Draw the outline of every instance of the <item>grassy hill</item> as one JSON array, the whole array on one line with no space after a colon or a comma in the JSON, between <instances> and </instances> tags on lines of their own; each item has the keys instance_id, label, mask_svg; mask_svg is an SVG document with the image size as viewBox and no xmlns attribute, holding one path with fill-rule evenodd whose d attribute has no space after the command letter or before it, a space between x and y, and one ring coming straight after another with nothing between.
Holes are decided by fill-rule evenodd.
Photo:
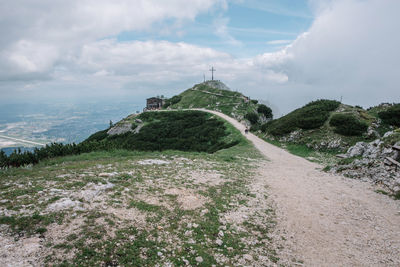
<instances>
[{"instance_id":1,"label":"grassy hill","mask_svg":"<svg viewBox=\"0 0 400 267\"><path fill-rule=\"evenodd\" d=\"M257 256L263 255L263 263L268 256L274 263L278 260L270 240L273 224L273 211L267 206L237 221L225 220L226 215L239 209L255 199L255 195L249 193L248 185L253 179L255 164L261 155L235 130L226 129L239 138L240 144L214 153L173 151L153 152L120 150L100 151L44 160L29 168L14 168L0 171L0 232L5 255L2 259L3 264L11 266L27 266L34 262L38 265L63 266L207 266L213 265L238 266L251 253L255 265L260 265Z\"/></svg>"},{"instance_id":2,"label":"grassy hill","mask_svg":"<svg viewBox=\"0 0 400 267\"><path fill-rule=\"evenodd\" d=\"M34 164L46 159L62 156L75 155L96 151L109 151L121 149L132 151L162 151L169 150L192 151L213 153L219 150L231 147L237 145L241 140L230 125L216 116L205 112L197 111L168 111L166 112L147 112L137 115L131 115L109 128L95 133L84 141L78 144L52 144L34 151L16 152L8 156L0 152L0 167L16 167L30 164Z\"/></svg>"},{"instance_id":3,"label":"grassy hill","mask_svg":"<svg viewBox=\"0 0 400 267\"><path fill-rule=\"evenodd\" d=\"M197 108L204 108L219 111L238 120L242 120L247 113L257 111L257 101L249 101L247 97L238 92L230 91L221 81L207 81L207 82L195 85L195 86L170 99L167 103L166 108L178 109Z\"/></svg>"},{"instance_id":4,"label":"grassy hill","mask_svg":"<svg viewBox=\"0 0 400 267\"><path fill-rule=\"evenodd\" d=\"M382 136L388 131L396 127L396 118L400 118L398 105L383 104L364 111L363 107L347 105L331 100L319 100L311 102L300 108L295 110L280 118L264 124L260 127L259 135L266 140L287 148L289 151L302 156L316 158L323 158L322 151L332 155L343 152L356 143L360 141L371 141ZM385 120L385 116L391 118Z\"/></svg>"}]
</instances>

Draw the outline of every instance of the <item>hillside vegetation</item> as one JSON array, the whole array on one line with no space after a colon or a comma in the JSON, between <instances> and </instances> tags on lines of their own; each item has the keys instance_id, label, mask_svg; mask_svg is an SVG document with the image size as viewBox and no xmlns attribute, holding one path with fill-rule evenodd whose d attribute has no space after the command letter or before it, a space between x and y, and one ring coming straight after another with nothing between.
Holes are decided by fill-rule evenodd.
<instances>
[{"instance_id":1,"label":"hillside vegetation","mask_svg":"<svg viewBox=\"0 0 400 267\"><path fill-rule=\"evenodd\" d=\"M294 154L298 155L330 165L334 164L338 161L334 155L344 152L358 142L370 142L379 138L383 138L384 134L395 129L400 119L400 104L384 104L364 110L362 107L346 105L333 100L318 100L309 103L301 108L297 109L278 119L270 121L261 125L255 132L265 140L287 149ZM393 144L400 140L395 138L397 134L392 134L391 137Z\"/></svg>"},{"instance_id":2,"label":"hillside vegetation","mask_svg":"<svg viewBox=\"0 0 400 267\"><path fill-rule=\"evenodd\" d=\"M169 112L149 112L143 113L137 116L130 116L116 124L116 128L128 125L128 129L121 133L112 135L108 133L110 129L103 130L92 135L86 140L78 144L59 144L55 143L39 149L35 149L32 153L28 151L24 152L16 151L7 157L4 153L0 153L0 167L15 167L37 163L41 160L60 156L74 155L96 151L109 151L119 149L145 151L182 150L183 151L193 151L213 153L221 149L231 147L239 143L237 135L233 134L231 126L215 116L204 112L196 111L171 111Z\"/></svg>"},{"instance_id":3,"label":"hillside vegetation","mask_svg":"<svg viewBox=\"0 0 400 267\"><path fill-rule=\"evenodd\" d=\"M278 260L270 237L274 226L273 212L266 203L267 195L255 195L249 191L257 161L262 157L248 141L243 138L236 129L231 133L239 138L239 145L213 153L172 151L153 152L118 150L86 153L79 155L49 159L29 168L13 168L0 171L0 218L2 247L3 251L2 264L9 266L30 266L32 262L39 266L215 266L271 265ZM230 220L228 215L245 208L246 214ZM263 208L249 209L248 204L253 202ZM146 115L157 121L160 115Z\"/></svg>"},{"instance_id":4,"label":"hillside vegetation","mask_svg":"<svg viewBox=\"0 0 400 267\"><path fill-rule=\"evenodd\" d=\"M295 110L287 115L275 120L269 122L263 126L263 130L273 135L279 136L295 131L293 130L302 129L306 130L319 128L326 122L329 117L331 112L335 110L339 107L340 103L336 101L328 100L318 100L310 103L301 108Z\"/></svg>"},{"instance_id":5,"label":"hillside vegetation","mask_svg":"<svg viewBox=\"0 0 400 267\"><path fill-rule=\"evenodd\" d=\"M244 95L238 92L230 91L222 82L216 81L209 81L204 83L198 84L176 96L173 97L167 101L166 108L173 109L205 108L207 109L219 111L238 120L242 120L247 113L252 112L257 112L258 104L257 106L257 101L251 101Z\"/></svg>"}]
</instances>

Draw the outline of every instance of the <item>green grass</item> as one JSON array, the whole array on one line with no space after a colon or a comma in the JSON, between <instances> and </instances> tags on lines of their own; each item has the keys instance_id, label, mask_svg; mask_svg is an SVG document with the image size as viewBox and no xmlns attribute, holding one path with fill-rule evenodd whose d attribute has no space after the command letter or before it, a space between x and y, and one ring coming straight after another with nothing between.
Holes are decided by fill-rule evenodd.
<instances>
[{"instance_id":1,"label":"green grass","mask_svg":"<svg viewBox=\"0 0 400 267\"><path fill-rule=\"evenodd\" d=\"M256 112L257 108L257 105L251 102L245 103L244 97L241 93L232 91L216 89L204 84L199 84L181 93L179 96L181 98L179 102L174 104L169 107L175 109L199 108L203 108L220 111L225 114L232 117L239 117L243 118L246 113L252 112ZM216 94L216 95L205 93L206 92L210 92ZM191 90L194 88L196 90Z\"/></svg>"},{"instance_id":2,"label":"green grass","mask_svg":"<svg viewBox=\"0 0 400 267\"><path fill-rule=\"evenodd\" d=\"M42 234L47 231L46 227L50 224L55 223L61 224L64 217L64 213L54 213L43 215L36 213L32 214L34 215L28 216L0 216L0 224L9 225L12 230L20 235L23 234L30 236L34 234Z\"/></svg>"},{"instance_id":3,"label":"green grass","mask_svg":"<svg viewBox=\"0 0 400 267\"><path fill-rule=\"evenodd\" d=\"M340 104L339 102L331 100L317 100L309 103L301 108L297 109L286 115L278 119L268 122L264 128L269 134L276 136L281 136L287 134L296 130L297 129L306 129L304 130L315 129L321 127L329 119L330 113L338 108Z\"/></svg>"},{"instance_id":4,"label":"green grass","mask_svg":"<svg viewBox=\"0 0 400 267\"><path fill-rule=\"evenodd\" d=\"M389 195L390 194L386 191L381 189L377 189L376 191L375 189L375 192L381 194L385 195Z\"/></svg>"},{"instance_id":5,"label":"green grass","mask_svg":"<svg viewBox=\"0 0 400 267\"><path fill-rule=\"evenodd\" d=\"M315 154L315 151L305 145L295 144L291 143L287 143L289 144L286 144L286 149L291 153L298 156L306 158L311 156Z\"/></svg>"},{"instance_id":6,"label":"green grass","mask_svg":"<svg viewBox=\"0 0 400 267\"><path fill-rule=\"evenodd\" d=\"M0 203L0 208L11 209L20 208L16 215L0 218L0 223L8 226L16 236L20 232L46 237L46 247L48 254L45 264L63 266L161 266L168 263L178 266L184 265L187 260L191 266L197 265L196 257L201 256L203 260L201 266L222 265L237 266L236 258L253 250L252 245L243 241L252 233L227 223L223 224L220 219L239 206L246 206L249 199L256 197L247 187L254 173L255 163L263 156L232 126L226 123L226 130L231 134L223 137L224 142L239 140L237 145L219 150L212 154L203 152L187 152L172 150L160 152L130 151L122 150L100 151L45 160L32 167L8 169L0 172L0 198L8 201ZM181 207L178 196L167 192L171 188L176 188L207 199L202 207L192 210L186 210ZM67 209L58 214L46 211L47 205L60 201L64 196L79 201L87 208L77 211ZM89 201L74 195L93 186L113 182L114 187L99 194L105 199ZM264 221L259 226L256 219L249 218L248 222L254 225L253 231L258 233L258 240L264 244L268 244L270 227ZM194 171L203 176L210 172L220 175L221 182L216 184L206 183L196 183L189 179ZM137 162L145 159L160 159L170 162L164 165L142 165ZM111 177L100 177L99 173L108 173L115 172L119 173ZM64 233L60 236L52 236L55 228ZM218 246L215 242L218 237L222 239L224 246ZM275 254L273 250L268 250L267 256L273 259ZM222 255L228 260L222 264L217 261ZM110 213L107 209L120 210L120 214ZM24 207L29 207L33 214L26 214ZM222 228L224 232L224 237L217 236ZM258 245L257 249L263 249L267 247ZM188 228L189 223L198 227ZM60 190L52 194L50 189Z\"/></svg>"}]
</instances>

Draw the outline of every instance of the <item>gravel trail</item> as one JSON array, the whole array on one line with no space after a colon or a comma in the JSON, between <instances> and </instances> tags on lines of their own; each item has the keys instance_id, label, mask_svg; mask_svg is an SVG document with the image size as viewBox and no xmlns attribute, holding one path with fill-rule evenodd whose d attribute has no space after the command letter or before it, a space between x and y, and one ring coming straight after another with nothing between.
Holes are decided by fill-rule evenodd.
<instances>
[{"instance_id":1,"label":"gravel trail","mask_svg":"<svg viewBox=\"0 0 400 267\"><path fill-rule=\"evenodd\" d=\"M286 248L282 250L280 257L282 261L293 265L293 258L299 260L306 266L400 266L400 202L375 192L373 187L367 183L320 171L321 166L291 154L262 140L250 133L245 135L268 160L260 167L259 172L268 187L268 193L276 206L278 235L285 238ZM228 121L243 133L245 127L235 120L219 112L207 111L217 115Z\"/></svg>"}]
</instances>

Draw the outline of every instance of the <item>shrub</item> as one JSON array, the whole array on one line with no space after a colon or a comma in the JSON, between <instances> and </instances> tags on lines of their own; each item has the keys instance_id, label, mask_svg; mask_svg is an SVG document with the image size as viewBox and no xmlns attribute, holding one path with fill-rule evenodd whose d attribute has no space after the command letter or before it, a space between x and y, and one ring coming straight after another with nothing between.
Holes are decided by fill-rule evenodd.
<instances>
[{"instance_id":1,"label":"shrub","mask_svg":"<svg viewBox=\"0 0 400 267\"><path fill-rule=\"evenodd\" d=\"M301 108L298 109L276 120L270 122L263 128L266 128L266 131L273 135L278 136L282 135L287 134L299 128L307 130L310 129L315 129L320 127L326 122L329 117L330 113L339 107L340 102L332 100L318 100L309 103Z\"/></svg>"},{"instance_id":2,"label":"shrub","mask_svg":"<svg viewBox=\"0 0 400 267\"><path fill-rule=\"evenodd\" d=\"M252 100L250 101L254 104L258 104L258 100Z\"/></svg>"},{"instance_id":3,"label":"shrub","mask_svg":"<svg viewBox=\"0 0 400 267\"><path fill-rule=\"evenodd\" d=\"M255 132L259 130L260 130L261 127L260 124L256 123L257 124L253 124L250 128L250 131Z\"/></svg>"},{"instance_id":4,"label":"shrub","mask_svg":"<svg viewBox=\"0 0 400 267\"><path fill-rule=\"evenodd\" d=\"M246 119L252 124L256 124L258 122L259 118L257 114L253 112L251 112L247 113L244 117Z\"/></svg>"},{"instance_id":5,"label":"shrub","mask_svg":"<svg viewBox=\"0 0 400 267\"><path fill-rule=\"evenodd\" d=\"M395 104L387 109L386 111L379 112L378 115L382 120L384 122L390 125L394 125L395 126L400 127L400 104Z\"/></svg>"},{"instance_id":6,"label":"shrub","mask_svg":"<svg viewBox=\"0 0 400 267\"><path fill-rule=\"evenodd\" d=\"M260 129L262 132L266 132L268 128L272 121L265 123L261 125Z\"/></svg>"},{"instance_id":7,"label":"shrub","mask_svg":"<svg viewBox=\"0 0 400 267\"><path fill-rule=\"evenodd\" d=\"M263 104L260 104L257 109L257 112L264 115L267 119L272 119L273 116L271 108L270 108Z\"/></svg>"},{"instance_id":8,"label":"shrub","mask_svg":"<svg viewBox=\"0 0 400 267\"><path fill-rule=\"evenodd\" d=\"M107 133L108 129L105 130L101 131L100 131L93 134L89 136L86 140L89 141L99 141L107 137L108 136Z\"/></svg>"},{"instance_id":9,"label":"shrub","mask_svg":"<svg viewBox=\"0 0 400 267\"><path fill-rule=\"evenodd\" d=\"M368 127L367 123L359 120L353 115L351 114L336 114L334 115L333 115L330 121L330 125L334 127L334 132L347 136L356 136L361 135L366 131Z\"/></svg>"},{"instance_id":10,"label":"shrub","mask_svg":"<svg viewBox=\"0 0 400 267\"><path fill-rule=\"evenodd\" d=\"M176 104L180 102L182 98L180 95L175 95L177 96L173 96L172 98L166 100L164 106L164 108L168 108L166 107Z\"/></svg>"}]
</instances>

